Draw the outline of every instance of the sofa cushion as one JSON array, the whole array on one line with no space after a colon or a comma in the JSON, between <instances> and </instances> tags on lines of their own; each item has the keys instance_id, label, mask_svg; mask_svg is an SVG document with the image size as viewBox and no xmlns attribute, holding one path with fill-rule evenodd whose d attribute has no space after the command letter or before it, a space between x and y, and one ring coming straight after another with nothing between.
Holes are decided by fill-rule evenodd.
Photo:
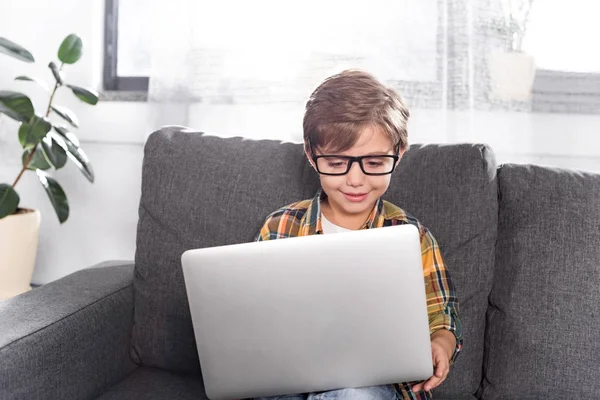
<instances>
[{"instance_id":1,"label":"sofa cushion","mask_svg":"<svg viewBox=\"0 0 600 400\"><path fill-rule=\"evenodd\" d=\"M176 374L171 372L149 367L141 367L121 382L111 388L96 400L135 400L139 399L148 400L208 400L202 381L197 376ZM478 400L474 396L443 398L436 396L436 400Z\"/></svg>"},{"instance_id":2,"label":"sofa cushion","mask_svg":"<svg viewBox=\"0 0 600 400\"><path fill-rule=\"evenodd\" d=\"M235 138L223 139L171 126L156 132L149 138L145 151L136 256L135 291L135 308L132 353L135 360L143 365L188 372L200 371L179 257L186 249L253 241L267 214L286 204L312 197L319 186L317 176L304 158L301 145L267 140L257 141ZM483 335L488 296L491 286L497 214L496 165L489 149L481 145L415 146L406 153L385 197L414 215L430 228L440 244L458 291L464 328L465 346L446 384L436 392L438 396L457 397L474 394L480 383L483 352Z\"/></svg>"},{"instance_id":3,"label":"sofa cushion","mask_svg":"<svg viewBox=\"0 0 600 400\"><path fill-rule=\"evenodd\" d=\"M394 177L385 198L396 204L415 216L428 227L439 243L443 256L456 287L460 305L459 315L463 325L464 348L451 370L449 377L435 392L435 397L462 398L472 396L477 390L481 381L481 369L483 357L485 317L492 281L498 212L495 156L487 146L476 144L455 144L451 145L439 145L411 146L399 164L399 171Z\"/></svg>"},{"instance_id":4,"label":"sofa cushion","mask_svg":"<svg viewBox=\"0 0 600 400\"><path fill-rule=\"evenodd\" d=\"M499 171L500 206L499 215L499 228L494 282L488 315L483 394L483 399L536 399L597 398L600 391L599 371L600 337L600 323L598 307L600 301L600 175L527 165L503 165Z\"/></svg>"},{"instance_id":5,"label":"sofa cushion","mask_svg":"<svg viewBox=\"0 0 600 400\"><path fill-rule=\"evenodd\" d=\"M131 400L135 399L154 400L169 400L173 399L184 400L208 400L205 393L204 386L201 379L196 375L181 375L155 368L141 367L122 381L108 390L104 394L97 398L99 400Z\"/></svg>"},{"instance_id":6,"label":"sofa cushion","mask_svg":"<svg viewBox=\"0 0 600 400\"><path fill-rule=\"evenodd\" d=\"M136 266L134 279L135 309L132 342L132 358L139 364L185 372L199 372L199 364L181 265L181 254L189 249L253 241L267 215L281 206L303 198L312 197L318 187L318 179L305 161L300 145L267 140L257 141L235 138L224 139L170 126L152 134L145 147L135 262Z\"/></svg>"}]
</instances>

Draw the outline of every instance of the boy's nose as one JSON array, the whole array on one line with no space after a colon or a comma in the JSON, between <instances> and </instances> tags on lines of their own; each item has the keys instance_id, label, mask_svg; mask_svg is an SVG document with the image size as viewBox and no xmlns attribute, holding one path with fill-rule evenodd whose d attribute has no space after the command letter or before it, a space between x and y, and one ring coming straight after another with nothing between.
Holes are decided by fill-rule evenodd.
<instances>
[{"instance_id":1,"label":"boy's nose","mask_svg":"<svg viewBox=\"0 0 600 400\"><path fill-rule=\"evenodd\" d=\"M352 186L358 186L363 184L365 177L364 173L362 171L358 162L354 162L347 174L346 175L347 185Z\"/></svg>"}]
</instances>

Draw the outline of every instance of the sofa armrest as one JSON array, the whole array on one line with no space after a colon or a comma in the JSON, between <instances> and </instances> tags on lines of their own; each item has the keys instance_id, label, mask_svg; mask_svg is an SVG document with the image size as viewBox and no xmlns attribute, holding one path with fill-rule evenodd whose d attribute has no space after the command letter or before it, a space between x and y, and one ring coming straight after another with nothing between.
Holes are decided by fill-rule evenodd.
<instances>
[{"instance_id":1,"label":"sofa armrest","mask_svg":"<svg viewBox=\"0 0 600 400\"><path fill-rule=\"evenodd\" d=\"M110 262L80 271L10 299L0 302L0 399L85 399L94 398L135 370L138 366L130 360L129 351L133 312L133 264L129 262Z\"/></svg>"}]
</instances>

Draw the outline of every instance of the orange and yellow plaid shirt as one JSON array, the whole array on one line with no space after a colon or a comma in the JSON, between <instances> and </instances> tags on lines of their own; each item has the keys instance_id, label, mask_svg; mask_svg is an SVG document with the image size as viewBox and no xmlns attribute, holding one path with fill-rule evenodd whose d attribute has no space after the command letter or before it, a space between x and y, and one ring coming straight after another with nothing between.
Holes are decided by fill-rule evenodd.
<instances>
[{"instance_id":1,"label":"orange and yellow plaid shirt","mask_svg":"<svg viewBox=\"0 0 600 400\"><path fill-rule=\"evenodd\" d=\"M419 229L429 322L431 334L441 329L447 329L456 336L456 348L451 360L451 365L462 348L462 326L458 316L459 306L454 287L448 271L443 261L439 247L433 235L416 219L400 208L384 200L379 199L367 220L361 229L369 229L404 224L413 224ZM267 218L256 239L262 241L318 234L322 234L321 211L320 204L326 193L319 190L313 199L303 200L281 208L270 214ZM401 399L431 399L431 392L422 392L414 393L411 388L416 382L407 382L394 385Z\"/></svg>"}]
</instances>

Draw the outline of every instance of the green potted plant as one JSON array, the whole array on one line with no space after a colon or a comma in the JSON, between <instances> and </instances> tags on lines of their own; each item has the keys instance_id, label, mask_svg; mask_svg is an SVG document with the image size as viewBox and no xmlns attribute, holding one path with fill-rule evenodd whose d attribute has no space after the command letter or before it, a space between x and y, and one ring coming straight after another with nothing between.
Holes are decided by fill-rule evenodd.
<instances>
[{"instance_id":1,"label":"green potted plant","mask_svg":"<svg viewBox=\"0 0 600 400\"><path fill-rule=\"evenodd\" d=\"M63 66L75 64L81 57L83 45L81 39L74 33L64 39L58 50L58 63L50 62L48 66L54 79L54 86L49 88L43 80L27 76L17 76L16 80L34 82L48 93L48 103L42 113L37 113L29 97L21 92L0 90L0 113L18 122L19 126L17 133L22 150L22 165L13 182L0 184L0 300L29 290L34 268L39 233L40 217L39 210L20 207L20 197L15 188L25 172L30 171L35 173L48 196L61 224L65 222L69 215L69 206L66 194L59 184L47 171L64 167L68 159L74 162L88 180L93 183L94 173L88 158L70 127L78 128L79 123L77 117L71 110L54 103L55 95L58 90L69 90L82 101L91 105L97 105L98 95L95 91L68 83L63 72ZM0 52L26 62L35 62L31 53L16 43L0 37Z\"/></svg>"},{"instance_id":2,"label":"green potted plant","mask_svg":"<svg viewBox=\"0 0 600 400\"><path fill-rule=\"evenodd\" d=\"M536 67L534 57L523 52L523 44L531 11L533 4L533 0L503 0L502 5L502 18L493 20L491 26L492 34L501 40L503 47L500 51L493 52L490 56L489 61L491 96L500 100L507 101L528 102L531 97L531 91L535 77Z\"/></svg>"}]
</instances>

